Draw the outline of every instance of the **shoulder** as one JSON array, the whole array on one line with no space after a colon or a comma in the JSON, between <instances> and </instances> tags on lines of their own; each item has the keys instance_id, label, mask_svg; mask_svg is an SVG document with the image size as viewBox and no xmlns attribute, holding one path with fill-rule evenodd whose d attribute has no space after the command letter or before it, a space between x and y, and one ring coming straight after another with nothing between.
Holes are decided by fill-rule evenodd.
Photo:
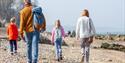
<instances>
[{"instance_id":1,"label":"shoulder","mask_svg":"<svg viewBox=\"0 0 125 63\"><path fill-rule=\"evenodd\" d=\"M86 16L83 16L82 19L82 21L91 21L91 18Z\"/></svg>"},{"instance_id":2,"label":"shoulder","mask_svg":"<svg viewBox=\"0 0 125 63\"><path fill-rule=\"evenodd\" d=\"M85 17L83 16L82 16L78 18L77 23L79 23L85 21Z\"/></svg>"},{"instance_id":3,"label":"shoulder","mask_svg":"<svg viewBox=\"0 0 125 63\"><path fill-rule=\"evenodd\" d=\"M55 31L55 27L54 28L53 26L52 31Z\"/></svg>"},{"instance_id":4,"label":"shoulder","mask_svg":"<svg viewBox=\"0 0 125 63\"><path fill-rule=\"evenodd\" d=\"M11 24L7 24L9 25L6 27L10 28L11 26Z\"/></svg>"},{"instance_id":5,"label":"shoulder","mask_svg":"<svg viewBox=\"0 0 125 63\"><path fill-rule=\"evenodd\" d=\"M25 13L29 12L27 11L32 11L32 6L25 6L20 12L20 14Z\"/></svg>"},{"instance_id":6,"label":"shoulder","mask_svg":"<svg viewBox=\"0 0 125 63\"><path fill-rule=\"evenodd\" d=\"M9 25L6 27L10 28L11 26L11 24L7 24Z\"/></svg>"},{"instance_id":7,"label":"shoulder","mask_svg":"<svg viewBox=\"0 0 125 63\"><path fill-rule=\"evenodd\" d=\"M18 26L16 24L12 24L16 27Z\"/></svg>"},{"instance_id":8,"label":"shoulder","mask_svg":"<svg viewBox=\"0 0 125 63\"><path fill-rule=\"evenodd\" d=\"M92 20L89 16L87 19L91 24Z\"/></svg>"},{"instance_id":9,"label":"shoulder","mask_svg":"<svg viewBox=\"0 0 125 63\"><path fill-rule=\"evenodd\" d=\"M82 17L80 17L79 16L78 21L80 21L84 18Z\"/></svg>"},{"instance_id":10,"label":"shoulder","mask_svg":"<svg viewBox=\"0 0 125 63\"><path fill-rule=\"evenodd\" d=\"M60 26L61 29L63 29L63 26Z\"/></svg>"},{"instance_id":11,"label":"shoulder","mask_svg":"<svg viewBox=\"0 0 125 63\"><path fill-rule=\"evenodd\" d=\"M82 16L78 18L78 21L82 21L90 19L88 18L90 17Z\"/></svg>"},{"instance_id":12,"label":"shoulder","mask_svg":"<svg viewBox=\"0 0 125 63\"><path fill-rule=\"evenodd\" d=\"M84 21L85 20L89 20L90 18L86 16L83 16Z\"/></svg>"},{"instance_id":13,"label":"shoulder","mask_svg":"<svg viewBox=\"0 0 125 63\"><path fill-rule=\"evenodd\" d=\"M19 13L22 14L24 13L25 9L24 7Z\"/></svg>"}]
</instances>

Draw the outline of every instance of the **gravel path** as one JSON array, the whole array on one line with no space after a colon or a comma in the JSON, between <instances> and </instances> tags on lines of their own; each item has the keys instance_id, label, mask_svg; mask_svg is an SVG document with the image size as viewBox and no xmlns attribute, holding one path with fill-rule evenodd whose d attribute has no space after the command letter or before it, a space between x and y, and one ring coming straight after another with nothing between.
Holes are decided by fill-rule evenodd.
<instances>
[{"instance_id":1,"label":"gravel path","mask_svg":"<svg viewBox=\"0 0 125 63\"><path fill-rule=\"evenodd\" d=\"M65 59L60 62L55 61L55 57L54 48L52 45L46 44L39 44L39 63L80 63L81 58L80 47L78 46L79 44L78 42L74 42L74 39L69 38L65 38L67 39L65 40L68 45L69 46L64 46L62 47L63 51L63 58ZM111 50L97 49L95 49L91 48L90 59L90 63L125 63L125 53L123 52ZM11 56L9 52L9 48L8 44L9 45L7 40L0 40L0 63L26 63L26 44L23 42L22 41L18 42L18 53L12 56L12 54Z\"/></svg>"}]
</instances>

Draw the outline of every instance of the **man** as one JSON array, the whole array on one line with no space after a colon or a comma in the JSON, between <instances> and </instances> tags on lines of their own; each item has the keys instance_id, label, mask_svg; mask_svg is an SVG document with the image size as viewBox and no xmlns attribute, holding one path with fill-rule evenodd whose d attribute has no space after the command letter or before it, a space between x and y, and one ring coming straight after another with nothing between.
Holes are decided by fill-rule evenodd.
<instances>
[{"instance_id":1,"label":"man","mask_svg":"<svg viewBox=\"0 0 125 63\"><path fill-rule=\"evenodd\" d=\"M24 0L24 6L25 4L24 8L20 11L20 34L23 40L24 38L23 34L24 35L23 31L24 33L25 31L25 39L27 47L27 55L28 63L37 63L38 59L38 45L40 32L39 31L34 29L33 20L32 5L30 0Z\"/></svg>"}]
</instances>

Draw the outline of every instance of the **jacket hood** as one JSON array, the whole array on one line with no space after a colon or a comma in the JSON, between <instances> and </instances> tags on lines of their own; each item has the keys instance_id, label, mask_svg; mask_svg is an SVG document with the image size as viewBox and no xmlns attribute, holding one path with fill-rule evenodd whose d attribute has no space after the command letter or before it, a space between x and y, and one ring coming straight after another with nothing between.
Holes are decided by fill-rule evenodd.
<instances>
[{"instance_id":1,"label":"jacket hood","mask_svg":"<svg viewBox=\"0 0 125 63\"><path fill-rule=\"evenodd\" d=\"M38 14L42 14L42 8L40 7L36 7L34 8L33 8L32 12L36 14L37 13Z\"/></svg>"}]
</instances>

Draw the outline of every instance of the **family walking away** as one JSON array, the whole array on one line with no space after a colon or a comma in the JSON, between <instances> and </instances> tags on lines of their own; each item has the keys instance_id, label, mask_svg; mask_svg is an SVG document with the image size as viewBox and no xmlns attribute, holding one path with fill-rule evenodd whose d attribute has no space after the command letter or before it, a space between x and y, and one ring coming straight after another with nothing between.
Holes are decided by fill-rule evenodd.
<instances>
[{"instance_id":1,"label":"family walking away","mask_svg":"<svg viewBox=\"0 0 125 63\"><path fill-rule=\"evenodd\" d=\"M46 29L46 21L44 15L42 11L42 8L36 5L32 5L31 2L31 0L24 0L24 7L20 12L20 20L19 35L21 36L22 40L23 40L27 43L26 44L27 63L38 63L38 59L39 55L38 56L39 49L38 42L39 44L40 36L40 32L44 32ZM93 24L92 20L89 16L89 11L86 9L84 9L81 14L81 17L79 17L76 25L76 40L80 41L81 45L79 46L81 46L81 50L82 56L81 63L89 63L89 56L90 50L90 46L93 41L93 37L94 37L96 33L95 28ZM51 43L54 45L55 49L55 58L58 62L59 61L63 60L62 49L62 43L64 39L66 34L65 33L63 26L62 27L61 22L59 19L55 21L55 24L52 30L51 35L52 33L51 38ZM13 17L10 19L10 23L7 28L7 33L9 41L10 47L10 54L12 55L17 53L17 43L18 33L18 29L15 23L15 17Z\"/></svg>"}]
</instances>

